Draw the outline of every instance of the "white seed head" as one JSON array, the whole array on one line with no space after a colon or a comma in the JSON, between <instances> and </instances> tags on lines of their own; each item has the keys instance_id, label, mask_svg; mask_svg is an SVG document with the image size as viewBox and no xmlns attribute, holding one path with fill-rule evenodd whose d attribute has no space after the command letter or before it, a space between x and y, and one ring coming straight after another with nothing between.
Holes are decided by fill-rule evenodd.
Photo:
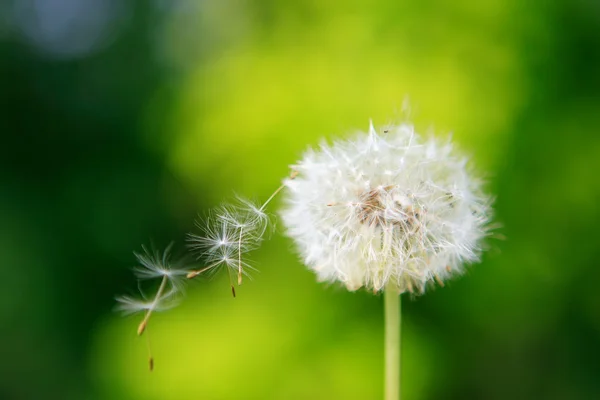
<instances>
[{"instance_id":1,"label":"white seed head","mask_svg":"<svg viewBox=\"0 0 600 400\"><path fill-rule=\"evenodd\" d=\"M457 154L449 141L442 142L434 138L423 140L408 123L385 129L384 134L379 136L371 124L368 134L360 133L351 140L336 142L332 145L322 143L319 150L308 150L293 169L298 172L298 177L284 181L287 190L282 218L288 235L294 240L306 265L312 269L321 281L342 282L350 291L363 287L376 291L391 283L401 292L423 292L428 282L435 280L441 283L451 275L462 272L464 263L477 261L481 251L480 241L487 233L491 199L481 192L481 182L471 176L465 158Z\"/></svg>"}]
</instances>

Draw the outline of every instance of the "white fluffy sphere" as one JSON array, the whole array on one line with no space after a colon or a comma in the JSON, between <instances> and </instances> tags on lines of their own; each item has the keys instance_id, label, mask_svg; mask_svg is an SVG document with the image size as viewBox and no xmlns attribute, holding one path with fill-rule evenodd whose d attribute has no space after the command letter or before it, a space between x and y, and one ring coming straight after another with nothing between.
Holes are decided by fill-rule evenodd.
<instances>
[{"instance_id":1,"label":"white fluffy sphere","mask_svg":"<svg viewBox=\"0 0 600 400\"><path fill-rule=\"evenodd\" d=\"M433 137L423 141L411 125L403 124L385 130L379 136L371 124L368 134L360 133L351 140L336 142L332 145L322 144L319 150L308 150L293 168L298 175L286 181L285 208L281 214L287 233L295 242L306 265L312 269L321 281L342 282L350 291L363 287L376 291L391 286L400 292L423 292L428 282L435 280L440 284L451 275L462 272L464 263L479 260L481 239L487 234L486 226L490 215L490 198L481 192L481 182L471 176L465 158L455 153L449 141L441 142Z\"/></svg>"}]
</instances>

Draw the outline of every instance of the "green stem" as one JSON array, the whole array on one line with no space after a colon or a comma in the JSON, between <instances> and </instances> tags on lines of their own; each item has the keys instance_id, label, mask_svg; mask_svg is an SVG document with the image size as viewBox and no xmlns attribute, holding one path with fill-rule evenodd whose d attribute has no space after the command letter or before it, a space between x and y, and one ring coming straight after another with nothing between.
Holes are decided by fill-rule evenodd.
<instances>
[{"instance_id":1,"label":"green stem","mask_svg":"<svg viewBox=\"0 0 600 400\"><path fill-rule=\"evenodd\" d=\"M384 309L385 337L385 400L400 400L400 353L401 313L400 296L397 287L394 283L388 283L384 290Z\"/></svg>"}]
</instances>

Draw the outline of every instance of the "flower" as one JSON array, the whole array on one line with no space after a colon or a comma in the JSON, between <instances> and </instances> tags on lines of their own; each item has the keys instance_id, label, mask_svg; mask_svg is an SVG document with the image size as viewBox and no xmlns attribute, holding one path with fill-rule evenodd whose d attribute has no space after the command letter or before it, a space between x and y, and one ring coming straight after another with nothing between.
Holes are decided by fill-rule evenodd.
<instances>
[{"instance_id":1,"label":"flower","mask_svg":"<svg viewBox=\"0 0 600 400\"><path fill-rule=\"evenodd\" d=\"M294 241L305 264L315 272L321 281L342 282L350 291L365 287L376 292L390 286L399 292L422 293L429 282L436 281L440 284L450 276L463 272L463 263L478 261L481 250L481 240L487 233L491 199L481 191L481 182L472 176L467 166L467 160L456 152L449 141L441 141L432 137L426 140L420 137L410 124L402 124L385 129L380 136L371 124L368 133L360 133L351 140L337 141L332 145L322 143L319 150L309 149L298 163L291 167L299 173L296 179L286 179L285 209L280 213L287 232Z\"/></svg>"}]
</instances>

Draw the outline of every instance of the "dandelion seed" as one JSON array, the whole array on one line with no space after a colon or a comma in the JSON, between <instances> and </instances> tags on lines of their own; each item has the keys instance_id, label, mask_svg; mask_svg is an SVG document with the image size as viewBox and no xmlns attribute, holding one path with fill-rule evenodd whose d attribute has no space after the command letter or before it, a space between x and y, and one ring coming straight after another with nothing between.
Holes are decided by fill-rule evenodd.
<instances>
[{"instance_id":1,"label":"dandelion seed","mask_svg":"<svg viewBox=\"0 0 600 400\"><path fill-rule=\"evenodd\" d=\"M193 278L204 273L215 272L219 269L226 268L230 279L230 285L235 298L235 291L233 284L232 273L237 274L238 286L242 281L242 276L248 275L248 271L253 269L246 261L242 259L242 255L256 248L261 240L265 230L257 224L257 220L248 220L241 224L240 214L233 214L234 209L228 208L228 214L218 213L215 222L209 219L206 224L196 224L205 230L205 235L189 234L188 238L191 249L197 253L198 257L204 260L208 266L189 272L186 277Z\"/></svg>"},{"instance_id":2,"label":"dandelion seed","mask_svg":"<svg viewBox=\"0 0 600 400\"><path fill-rule=\"evenodd\" d=\"M181 268L182 260L176 262L172 261L171 256L172 243L161 254L157 251L149 251L145 246L142 253L134 253L141 266L134 268L134 272L140 280L160 279L160 283L154 295L148 296L140 290L140 297L126 296L121 296L116 298L118 304L116 308L126 314L131 314L143 312L144 316L137 329L138 336L140 336L146 331L151 316L154 312L163 311L172 308L178 304L178 297L182 292L184 288L184 279L188 272L187 268ZM148 342L149 364L150 371L154 369L154 360L151 353L149 337Z\"/></svg>"},{"instance_id":3,"label":"dandelion seed","mask_svg":"<svg viewBox=\"0 0 600 400\"><path fill-rule=\"evenodd\" d=\"M244 258L245 254L259 247L270 227L271 223L266 207L286 185L281 185L261 206L246 199L238 197L235 203L222 205L212 212L206 220L195 222L202 232L202 234L188 234L189 247L196 253L198 259L202 259L206 262L207 266L188 273L186 277L191 278L223 268L227 270L233 296L235 297L235 291L232 274L237 275L237 284L241 286L244 276L249 276L248 271L254 269ZM290 179L295 178L296 173L292 172Z\"/></svg>"},{"instance_id":4,"label":"dandelion seed","mask_svg":"<svg viewBox=\"0 0 600 400\"><path fill-rule=\"evenodd\" d=\"M116 299L119 304L117 309L127 314L132 314L143 311L145 313L144 318L138 327L138 335L143 334L152 313L156 311L163 311L175 307L178 300L176 297L183 289L184 278L188 272L185 268L178 267L182 262L175 262L171 261L171 250L173 246L171 243L162 254L157 251L150 251L142 245L143 253L134 253L140 264L141 265L133 269L135 274L140 280L160 279L160 283L154 296L150 299L142 292L140 298L128 296L121 296Z\"/></svg>"}]
</instances>

